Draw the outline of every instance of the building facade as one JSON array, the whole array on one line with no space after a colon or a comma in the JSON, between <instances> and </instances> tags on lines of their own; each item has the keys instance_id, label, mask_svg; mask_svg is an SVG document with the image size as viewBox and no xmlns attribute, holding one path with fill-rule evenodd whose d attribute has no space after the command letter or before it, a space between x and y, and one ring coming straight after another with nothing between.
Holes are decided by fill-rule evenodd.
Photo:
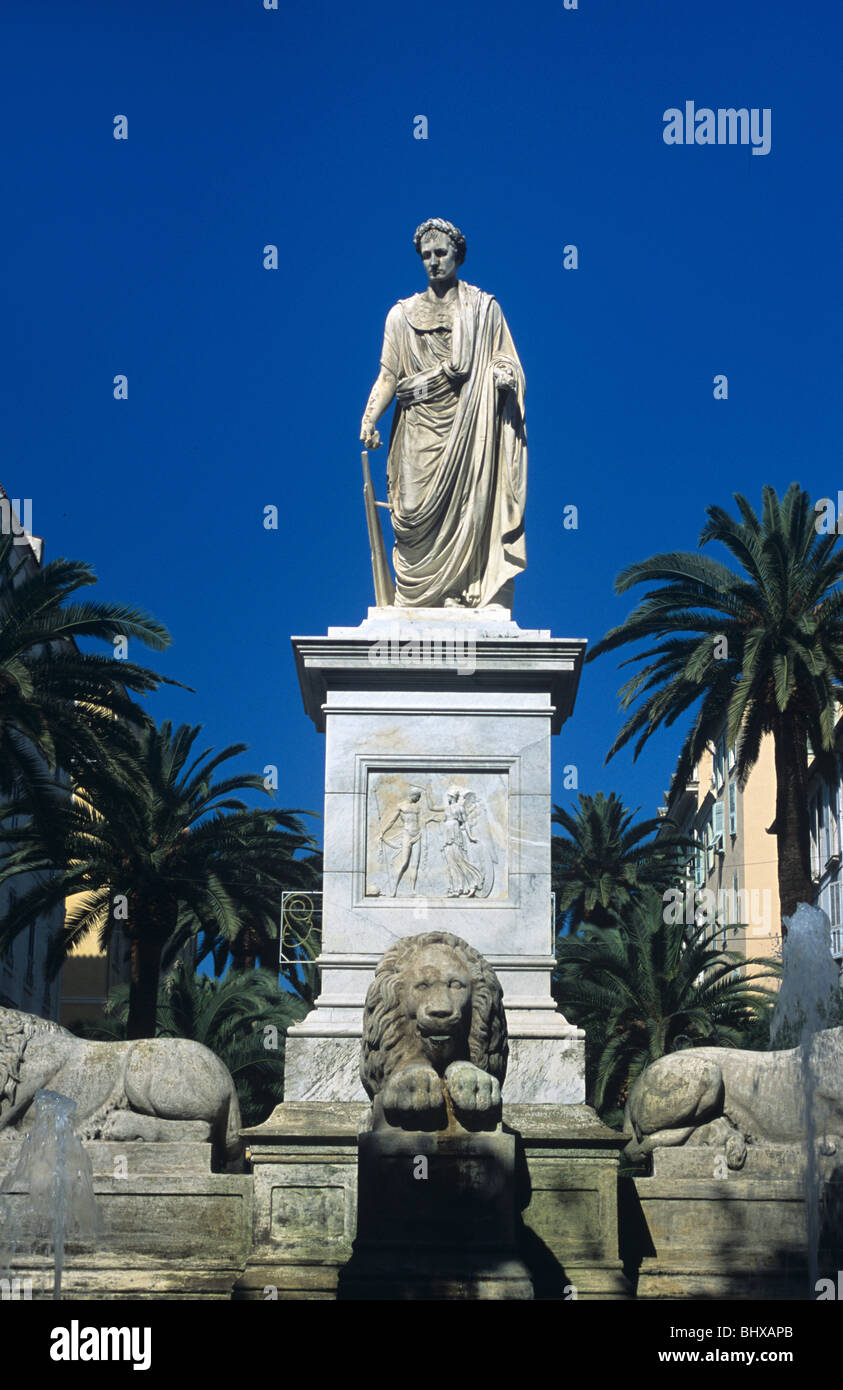
<instances>
[{"instance_id":1,"label":"building facade","mask_svg":"<svg viewBox=\"0 0 843 1390\"><path fill-rule=\"evenodd\" d=\"M841 847L843 840L841 829L841 807L843 803L843 720L839 720L837 728L836 778L831 786L821 777L814 761L809 768L809 817L810 821L812 872L817 888L817 905L825 911L831 924L832 953L843 971L843 918L841 914L841 894L843 890L843 873L841 869Z\"/></svg>"},{"instance_id":2,"label":"building facade","mask_svg":"<svg viewBox=\"0 0 843 1390\"><path fill-rule=\"evenodd\" d=\"M680 831L697 843L687 865L687 895L695 911L704 909L718 930L718 945L749 957L781 959L781 923L777 873L777 840L767 831L775 816L775 768L772 736L763 738L758 759L743 790L737 780L735 747L728 745L724 732L702 757L689 782L681 789L673 788L666 794L659 815L666 816L672 799L670 815Z\"/></svg>"},{"instance_id":3,"label":"building facade","mask_svg":"<svg viewBox=\"0 0 843 1390\"><path fill-rule=\"evenodd\" d=\"M706 890L716 907L721 943L748 956L781 958L781 924L776 836L767 831L775 819L776 787L773 738L769 734L762 741L757 762L743 791L735 775L735 749L727 745L725 733L705 753L688 784L676 793L667 793L660 814L666 817L671 794L674 802L670 815L682 832L698 842L687 872L696 893ZM837 727L836 777L831 786L820 775L814 760L809 767L809 805L812 868L817 904L828 916L831 926L831 950L843 974L843 717Z\"/></svg>"}]
</instances>

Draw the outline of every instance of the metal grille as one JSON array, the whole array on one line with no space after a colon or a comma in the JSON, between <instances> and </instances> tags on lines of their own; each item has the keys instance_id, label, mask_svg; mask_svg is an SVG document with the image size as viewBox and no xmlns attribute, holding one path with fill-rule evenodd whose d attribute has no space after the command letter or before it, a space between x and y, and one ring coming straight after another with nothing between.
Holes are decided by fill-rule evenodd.
<instances>
[{"instance_id":1,"label":"metal grille","mask_svg":"<svg viewBox=\"0 0 843 1390\"><path fill-rule=\"evenodd\" d=\"M291 979L304 996L312 1001L318 992L319 970L315 963L321 951L322 927L322 891L289 890L282 893L279 953L280 970Z\"/></svg>"}]
</instances>

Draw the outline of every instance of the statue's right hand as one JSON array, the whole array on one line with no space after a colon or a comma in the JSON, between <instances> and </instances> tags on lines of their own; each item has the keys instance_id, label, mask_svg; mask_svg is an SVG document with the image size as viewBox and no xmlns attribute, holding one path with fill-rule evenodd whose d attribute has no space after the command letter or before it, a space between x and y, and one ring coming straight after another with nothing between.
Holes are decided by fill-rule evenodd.
<instances>
[{"instance_id":1,"label":"statue's right hand","mask_svg":"<svg viewBox=\"0 0 843 1390\"><path fill-rule=\"evenodd\" d=\"M381 445L381 439L378 431L374 426L364 421L361 427L361 431L360 440L366 449L373 450L377 450Z\"/></svg>"}]
</instances>

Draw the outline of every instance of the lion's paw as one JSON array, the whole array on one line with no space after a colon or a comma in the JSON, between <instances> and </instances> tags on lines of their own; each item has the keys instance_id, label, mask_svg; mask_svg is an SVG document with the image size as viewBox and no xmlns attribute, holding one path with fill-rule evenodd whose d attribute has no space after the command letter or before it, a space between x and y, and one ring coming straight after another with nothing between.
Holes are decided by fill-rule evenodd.
<instances>
[{"instance_id":1,"label":"lion's paw","mask_svg":"<svg viewBox=\"0 0 843 1390\"><path fill-rule=\"evenodd\" d=\"M733 1171L738 1171L742 1169L746 1161L748 1151L746 1141L743 1135L736 1131L727 1138L725 1145L725 1155L728 1168Z\"/></svg>"},{"instance_id":2,"label":"lion's paw","mask_svg":"<svg viewBox=\"0 0 843 1390\"><path fill-rule=\"evenodd\" d=\"M499 1082L495 1077L468 1062L460 1061L451 1064L446 1070L445 1077L456 1110L485 1114L499 1109L501 1102L501 1094Z\"/></svg>"},{"instance_id":3,"label":"lion's paw","mask_svg":"<svg viewBox=\"0 0 843 1390\"><path fill-rule=\"evenodd\" d=\"M390 1124L399 1125L414 1121L423 1116L435 1115L444 1110L444 1099L441 1079L432 1068L420 1065L406 1067L394 1073L389 1079L382 1093L382 1100L385 1116Z\"/></svg>"}]
</instances>

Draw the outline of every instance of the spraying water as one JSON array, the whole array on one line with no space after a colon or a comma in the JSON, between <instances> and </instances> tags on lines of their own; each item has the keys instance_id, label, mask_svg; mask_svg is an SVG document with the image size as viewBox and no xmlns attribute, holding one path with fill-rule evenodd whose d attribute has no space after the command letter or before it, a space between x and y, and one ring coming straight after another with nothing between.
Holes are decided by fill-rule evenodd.
<instances>
[{"instance_id":1,"label":"spraying water","mask_svg":"<svg viewBox=\"0 0 843 1390\"><path fill-rule=\"evenodd\" d=\"M72 1118L77 1103L57 1093L40 1089L33 1099L32 1124L22 1146L16 1165L0 1185L0 1244L10 1268L18 1250L36 1253L52 1249L54 1262L53 1299L60 1299L66 1241L92 1242L102 1234L102 1217L93 1192L93 1172L90 1158L72 1128ZM9 1197L26 1193L29 1200L14 1202ZM3 1200L4 1192L11 1195Z\"/></svg>"},{"instance_id":2,"label":"spraying water","mask_svg":"<svg viewBox=\"0 0 843 1390\"><path fill-rule=\"evenodd\" d=\"M814 1044L817 1032L839 1022L840 984L838 966L831 954L830 921L823 911L800 903L792 917L784 919L788 929L783 948L783 977L770 1028L771 1045L782 1047L800 1045L802 1058L805 1149L805 1186L810 1288L812 1297L817 1284L820 1232L821 1178L819 1170L815 1098L821 1079L819 1054Z\"/></svg>"}]
</instances>

